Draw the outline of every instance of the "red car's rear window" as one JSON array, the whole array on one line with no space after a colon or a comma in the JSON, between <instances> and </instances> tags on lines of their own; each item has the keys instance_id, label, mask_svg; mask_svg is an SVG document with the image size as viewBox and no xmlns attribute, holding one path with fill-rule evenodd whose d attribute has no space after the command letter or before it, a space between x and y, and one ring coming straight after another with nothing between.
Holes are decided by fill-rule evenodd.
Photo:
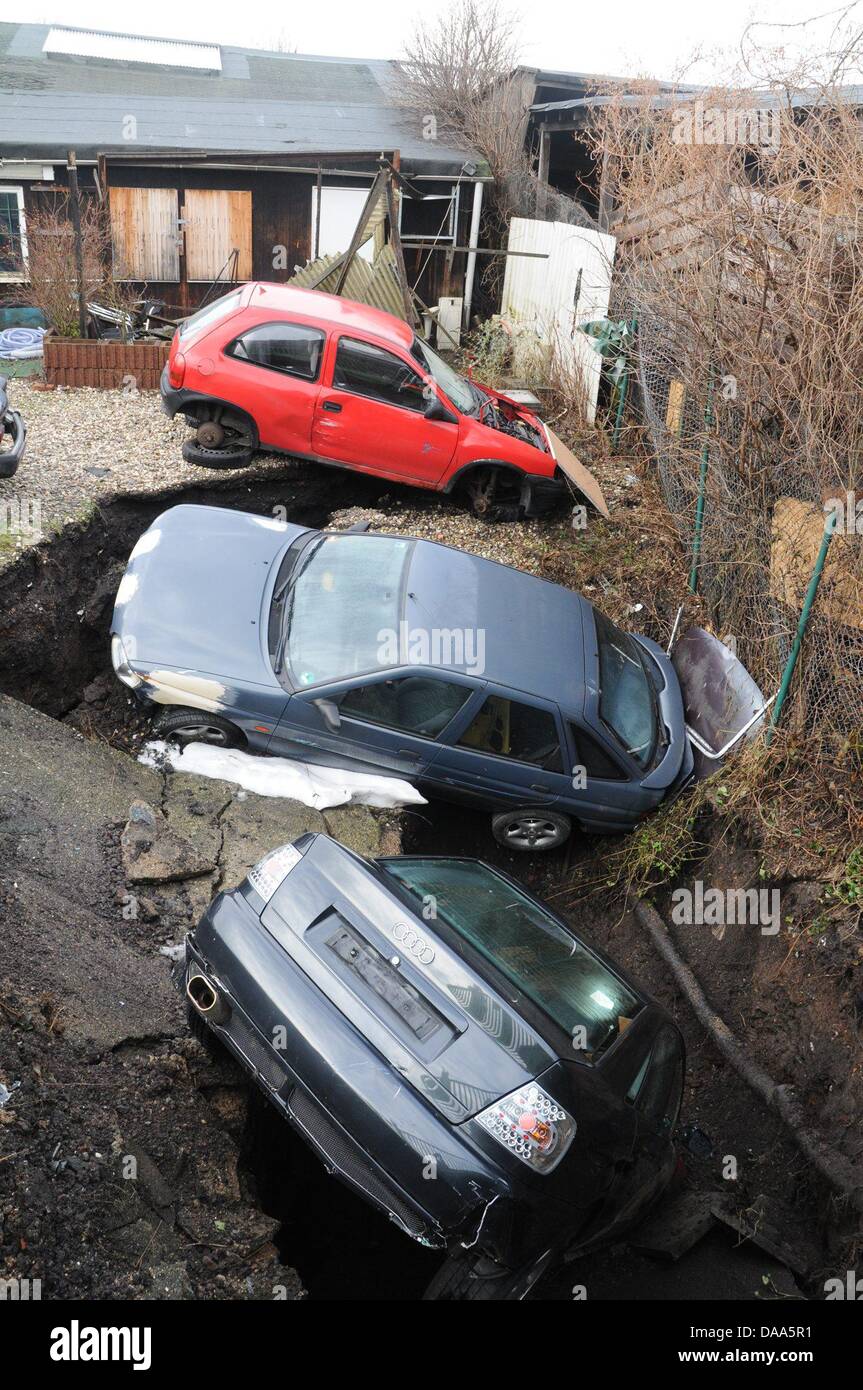
<instances>
[{"instance_id":1,"label":"red car's rear window","mask_svg":"<svg viewBox=\"0 0 863 1390\"><path fill-rule=\"evenodd\" d=\"M207 305L185 320L179 330L179 339L180 343L187 341L189 337L203 329L211 327L221 319L226 317L239 309L244 286Z\"/></svg>"}]
</instances>

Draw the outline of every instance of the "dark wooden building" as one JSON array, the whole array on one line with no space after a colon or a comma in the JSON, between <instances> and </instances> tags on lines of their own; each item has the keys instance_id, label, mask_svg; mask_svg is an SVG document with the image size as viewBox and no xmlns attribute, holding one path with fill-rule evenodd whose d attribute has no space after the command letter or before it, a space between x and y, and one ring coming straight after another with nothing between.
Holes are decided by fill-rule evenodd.
<instances>
[{"instance_id":1,"label":"dark wooden building","mask_svg":"<svg viewBox=\"0 0 863 1390\"><path fill-rule=\"evenodd\" d=\"M409 182L398 203L408 278L429 305L444 295L462 297L471 257L462 250L475 232L486 169L476 153L447 147L435 138L434 122L414 114L402 103L400 70L396 62L311 57L43 25L0 24L0 279L13 282L27 273L27 214L67 185L67 152L74 150L82 193L100 198L110 215L114 276L145 287L180 313L193 308L216 280L286 280L314 255L345 250L382 155L394 163Z\"/></svg>"}]
</instances>

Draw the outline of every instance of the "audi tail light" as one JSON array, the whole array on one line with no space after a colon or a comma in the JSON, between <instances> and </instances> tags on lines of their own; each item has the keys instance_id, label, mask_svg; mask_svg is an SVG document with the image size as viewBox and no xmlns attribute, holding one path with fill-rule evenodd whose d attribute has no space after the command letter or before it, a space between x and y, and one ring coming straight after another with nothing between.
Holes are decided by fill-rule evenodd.
<instances>
[{"instance_id":1,"label":"audi tail light","mask_svg":"<svg viewBox=\"0 0 863 1390\"><path fill-rule=\"evenodd\" d=\"M565 1155L576 1133L576 1121L536 1083L531 1083L503 1097L477 1115L476 1120L501 1144L535 1171L546 1173L551 1171Z\"/></svg>"},{"instance_id":2,"label":"audi tail light","mask_svg":"<svg viewBox=\"0 0 863 1390\"><path fill-rule=\"evenodd\" d=\"M292 844L286 844L268 853L248 873L248 882L265 903L269 902L273 895L293 868L300 862L302 855Z\"/></svg>"}]
</instances>

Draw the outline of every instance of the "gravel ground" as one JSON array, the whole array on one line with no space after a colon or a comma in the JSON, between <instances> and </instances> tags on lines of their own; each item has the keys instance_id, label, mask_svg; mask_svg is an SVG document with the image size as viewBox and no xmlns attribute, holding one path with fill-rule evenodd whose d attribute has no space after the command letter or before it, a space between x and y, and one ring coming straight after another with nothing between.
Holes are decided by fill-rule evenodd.
<instances>
[{"instance_id":1,"label":"gravel ground","mask_svg":"<svg viewBox=\"0 0 863 1390\"><path fill-rule=\"evenodd\" d=\"M87 514L98 499L119 494L150 494L191 485L203 488L236 479L247 483L289 475L307 466L272 455L260 455L249 468L216 471L194 467L182 460L181 447L188 430L183 419L170 420L162 413L159 393L63 388L48 391L21 379L13 384L13 405L22 412L28 427L27 449L16 476L0 480L0 567L34 541ZM609 524L592 515L586 532L573 531L568 510L542 521L491 524L474 519L459 500L398 485L378 496L377 509L371 513L373 528L438 540L581 589L629 627L640 628L645 594L677 592L683 565L673 579L667 562L674 543L668 517L637 474L632 459L609 457L602 434L592 431L568 441L599 478L613 516Z\"/></svg>"},{"instance_id":2,"label":"gravel ground","mask_svg":"<svg viewBox=\"0 0 863 1390\"><path fill-rule=\"evenodd\" d=\"M16 475L0 481L0 563L14 556L15 552L86 513L99 497L120 493L149 493L184 485L204 483L207 478L256 477L285 466L285 460L262 454L251 468L213 472L187 464L181 457L181 445L189 430L181 417L171 421L162 413L158 391L141 391L134 395L118 390L57 388L49 391L19 379L10 385L10 403L22 413L28 428L27 448ZM37 507L38 525L27 524Z\"/></svg>"}]
</instances>

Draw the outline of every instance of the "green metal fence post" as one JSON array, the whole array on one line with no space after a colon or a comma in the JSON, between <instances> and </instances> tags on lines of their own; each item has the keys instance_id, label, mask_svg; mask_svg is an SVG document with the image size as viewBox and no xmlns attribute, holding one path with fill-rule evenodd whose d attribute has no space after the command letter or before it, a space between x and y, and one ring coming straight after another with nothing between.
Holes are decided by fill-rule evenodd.
<instances>
[{"instance_id":1,"label":"green metal fence post","mask_svg":"<svg viewBox=\"0 0 863 1390\"><path fill-rule=\"evenodd\" d=\"M689 577L689 592L696 593L698 584L698 568L700 559L710 447L707 432L713 424L713 374L711 370L709 377L704 415L705 437L701 452L698 492L692 550L692 562Z\"/></svg>"},{"instance_id":2,"label":"green metal fence post","mask_svg":"<svg viewBox=\"0 0 863 1390\"><path fill-rule=\"evenodd\" d=\"M831 541L835 530L837 518L837 510L833 509L826 519L820 547L804 599L792 648L786 663L773 709L769 728L766 733L766 743L770 743L773 729L777 726L794 673L804 637L819 586Z\"/></svg>"}]
</instances>

